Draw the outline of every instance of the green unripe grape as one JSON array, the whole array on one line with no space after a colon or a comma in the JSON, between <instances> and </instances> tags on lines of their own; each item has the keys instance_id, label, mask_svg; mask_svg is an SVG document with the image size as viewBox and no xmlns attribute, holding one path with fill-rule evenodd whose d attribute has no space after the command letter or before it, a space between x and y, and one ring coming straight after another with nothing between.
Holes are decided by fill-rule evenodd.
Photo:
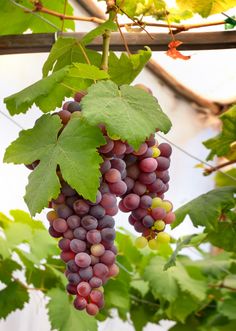
<instances>
[{"instance_id":1,"label":"green unripe grape","mask_svg":"<svg viewBox=\"0 0 236 331\"><path fill-rule=\"evenodd\" d=\"M162 206L163 210L164 208L167 213L171 211L173 207L173 206L169 201L163 200L162 203L161 208Z\"/></svg>"},{"instance_id":2,"label":"green unripe grape","mask_svg":"<svg viewBox=\"0 0 236 331\"><path fill-rule=\"evenodd\" d=\"M135 244L136 247L141 249L147 246L148 241L147 240L145 237L142 236L137 238L136 237Z\"/></svg>"},{"instance_id":3,"label":"green unripe grape","mask_svg":"<svg viewBox=\"0 0 236 331\"><path fill-rule=\"evenodd\" d=\"M169 243L170 241L170 237L168 233L164 232L159 232L161 233L158 233L156 241L158 242L156 243L164 243L162 244L166 243Z\"/></svg>"},{"instance_id":4,"label":"green unripe grape","mask_svg":"<svg viewBox=\"0 0 236 331\"><path fill-rule=\"evenodd\" d=\"M121 138L117 135L109 135L108 133L109 138L110 138L115 141L116 140L120 140Z\"/></svg>"},{"instance_id":5,"label":"green unripe grape","mask_svg":"<svg viewBox=\"0 0 236 331\"><path fill-rule=\"evenodd\" d=\"M161 152L160 151L157 147L152 147L152 153L153 151L152 157L154 158L158 158L156 157L160 156Z\"/></svg>"},{"instance_id":6,"label":"green unripe grape","mask_svg":"<svg viewBox=\"0 0 236 331\"><path fill-rule=\"evenodd\" d=\"M160 231L164 230L165 226L165 222L161 220L157 220L156 222L155 220L154 226L156 230Z\"/></svg>"},{"instance_id":7,"label":"green unripe grape","mask_svg":"<svg viewBox=\"0 0 236 331\"><path fill-rule=\"evenodd\" d=\"M158 244L156 240L155 239L151 239L148 243L149 248L153 250L157 250L158 248Z\"/></svg>"},{"instance_id":8,"label":"green unripe grape","mask_svg":"<svg viewBox=\"0 0 236 331\"><path fill-rule=\"evenodd\" d=\"M163 206L162 205L162 199L158 197L154 197L156 198L153 198L151 208L152 209L159 207Z\"/></svg>"}]
</instances>

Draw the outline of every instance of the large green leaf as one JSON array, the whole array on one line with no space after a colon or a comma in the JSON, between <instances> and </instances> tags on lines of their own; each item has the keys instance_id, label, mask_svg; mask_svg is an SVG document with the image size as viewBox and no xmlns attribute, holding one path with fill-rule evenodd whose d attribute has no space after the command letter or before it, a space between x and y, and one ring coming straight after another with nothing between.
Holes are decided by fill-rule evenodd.
<instances>
[{"instance_id":1,"label":"large green leaf","mask_svg":"<svg viewBox=\"0 0 236 331\"><path fill-rule=\"evenodd\" d=\"M0 281L6 284L8 284L11 282L12 276L13 271L17 270L21 270L22 269L20 265L15 261L10 259L6 259L4 260L0 260Z\"/></svg>"},{"instance_id":2,"label":"large green leaf","mask_svg":"<svg viewBox=\"0 0 236 331\"><path fill-rule=\"evenodd\" d=\"M57 137L62 125L58 116L44 115L36 122L34 128L27 130L23 130L20 135L7 149L5 154L4 161L8 163L12 162L18 164L23 163L27 164L32 162L36 159L40 160L39 164L29 177L29 182L26 189L25 200L32 215L42 210L52 198L56 198L60 190L60 183L56 173L57 164L59 165L62 173L63 178L85 198L90 200L94 200L98 189L100 172L99 165L102 161L102 159L97 152L96 148L105 143L103 136L99 128L90 126L87 122L80 118L74 115L58 138Z\"/></svg>"},{"instance_id":3,"label":"large green leaf","mask_svg":"<svg viewBox=\"0 0 236 331\"><path fill-rule=\"evenodd\" d=\"M182 293L174 302L172 302L166 310L167 315L170 320L174 320L176 319L182 323L184 323L186 319L192 312L196 310L199 305L195 299L190 295L186 293Z\"/></svg>"},{"instance_id":4,"label":"large green leaf","mask_svg":"<svg viewBox=\"0 0 236 331\"><path fill-rule=\"evenodd\" d=\"M208 230L217 230L219 222L219 218L223 212L225 212L229 210L235 206L234 194L236 191L236 186L234 187L228 187L218 188L208 192L208 193L201 195L178 209L175 213L176 213L176 221L172 224L172 228L174 228L183 222L183 221L188 214L194 226L204 226Z\"/></svg>"},{"instance_id":5,"label":"large green leaf","mask_svg":"<svg viewBox=\"0 0 236 331\"><path fill-rule=\"evenodd\" d=\"M213 245L217 247L219 247L227 251L236 253L236 244L235 240L236 234L236 222L226 221L218 223L218 227L217 230L208 232L206 239L208 241Z\"/></svg>"},{"instance_id":6,"label":"large green leaf","mask_svg":"<svg viewBox=\"0 0 236 331\"><path fill-rule=\"evenodd\" d=\"M168 132L171 126L171 123L167 116L163 113L156 99L144 91L128 85L122 85L119 90L117 85L111 81L105 81L103 82L99 82L88 89L88 93L82 100L82 104L83 114L90 124L95 125L104 123L110 136L114 135L118 136L123 140L127 141L136 149L138 149L141 143L154 132L157 128L161 131Z\"/></svg>"},{"instance_id":7,"label":"large green leaf","mask_svg":"<svg viewBox=\"0 0 236 331\"><path fill-rule=\"evenodd\" d=\"M106 30L115 31L118 29L116 24L111 20L107 20L107 21L99 25L99 26L92 30L83 37L80 42L81 42L81 44L86 46L87 45L97 37L102 35L104 34Z\"/></svg>"},{"instance_id":8,"label":"large green leaf","mask_svg":"<svg viewBox=\"0 0 236 331\"><path fill-rule=\"evenodd\" d=\"M218 309L220 313L232 320L235 320L236 318L235 314L236 308L236 295L235 293L230 293L226 298L225 297L223 301L219 301L218 304Z\"/></svg>"},{"instance_id":9,"label":"large green leaf","mask_svg":"<svg viewBox=\"0 0 236 331\"><path fill-rule=\"evenodd\" d=\"M46 61L43 67L43 76L46 77L50 71L57 71L68 65L75 63L87 63L87 58L95 66L99 67L101 63L101 54L95 51L85 48L77 39L73 38L66 38L60 37L54 44Z\"/></svg>"},{"instance_id":10,"label":"large green leaf","mask_svg":"<svg viewBox=\"0 0 236 331\"><path fill-rule=\"evenodd\" d=\"M46 294L50 297L50 301L47 305L49 318L53 330L55 329L59 331L66 331L70 330L79 329L79 331L97 331L97 323L95 319L84 312L75 310L69 296L62 290L57 288L51 290Z\"/></svg>"},{"instance_id":11,"label":"large green leaf","mask_svg":"<svg viewBox=\"0 0 236 331\"><path fill-rule=\"evenodd\" d=\"M17 93L5 98L4 101L11 115L22 113L26 113L27 111L34 103L45 113L53 110L57 107L60 107L64 99L74 94L75 91L84 90L94 82L94 80L105 79L110 76L105 71L101 70L95 66L82 63L74 63L73 65L69 65L42 79L30 86Z\"/></svg>"},{"instance_id":12,"label":"large green leaf","mask_svg":"<svg viewBox=\"0 0 236 331\"><path fill-rule=\"evenodd\" d=\"M0 318L4 318L4 319L12 312L18 309L23 309L25 302L26 304L29 300L29 295L26 288L19 283L18 281L15 281L8 284L7 287L0 291Z\"/></svg>"},{"instance_id":13,"label":"large green leaf","mask_svg":"<svg viewBox=\"0 0 236 331\"><path fill-rule=\"evenodd\" d=\"M192 12L200 14L203 17L207 17L214 14L220 13L236 6L236 0L200 0L202 1L196 0L191 0L187 1L181 0L177 0L177 3L179 7L183 10L188 9L186 10L191 10Z\"/></svg>"},{"instance_id":14,"label":"large green leaf","mask_svg":"<svg viewBox=\"0 0 236 331\"><path fill-rule=\"evenodd\" d=\"M207 148L211 150L210 154L208 156L207 160L212 160L215 155L220 156L225 156L230 150L230 144L236 141L236 106L233 106L226 112L221 115L220 118L222 120L223 128L222 126L222 131L220 134L213 138L209 139L203 143Z\"/></svg>"},{"instance_id":15,"label":"large green leaf","mask_svg":"<svg viewBox=\"0 0 236 331\"><path fill-rule=\"evenodd\" d=\"M62 21L57 17L39 12L27 13L21 6L28 8L30 11L35 8L30 0L14 0L16 1L8 0L1 0L0 13L1 20L0 21L0 35L16 34L20 34L24 32L29 29L34 33L47 32L54 32L60 30L62 23ZM53 1L49 0L44 0L43 3L44 7L62 13L64 12L64 0ZM70 20L65 20L64 24L64 28L74 30L75 26L74 21ZM68 2L66 12L67 15L73 15L73 10L72 6ZM46 22L41 18L45 18L48 22ZM10 25L6 23L11 22Z\"/></svg>"},{"instance_id":16,"label":"large green leaf","mask_svg":"<svg viewBox=\"0 0 236 331\"><path fill-rule=\"evenodd\" d=\"M121 54L120 58L113 52L110 53L109 58L109 71L110 79L118 85L131 84L132 82L141 71L149 60L151 56L151 51L149 48L146 50L140 50L137 54L133 54L129 56L125 53Z\"/></svg>"}]
</instances>

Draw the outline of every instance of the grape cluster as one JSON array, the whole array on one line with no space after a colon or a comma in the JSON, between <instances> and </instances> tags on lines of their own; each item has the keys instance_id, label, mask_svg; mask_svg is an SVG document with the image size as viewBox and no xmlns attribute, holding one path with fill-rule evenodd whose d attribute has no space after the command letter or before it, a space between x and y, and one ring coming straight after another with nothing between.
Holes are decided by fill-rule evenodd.
<instances>
[{"instance_id":1,"label":"grape cluster","mask_svg":"<svg viewBox=\"0 0 236 331\"><path fill-rule=\"evenodd\" d=\"M126 142L115 136L109 136L104 125L99 125L107 143L98 149L103 161L100 167L101 174L100 183L95 202L86 200L64 181L58 167L58 174L61 184L61 191L58 197L50 202L49 206L54 209L48 212L47 217L50 224L49 231L50 235L56 238L61 238L58 244L61 250L61 258L66 264L65 274L68 280L67 292L75 296L74 305L76 309L81 310L86 309L87 313L95 316L104 305L103 286L109 278L118 275L119 269L115 262L117 250L114 244L115 234L115 222L113 216L117 215L119 208L122 212L129 213L129 222L141 236L137 238L135 243L138 248L144 248L147 244L152 249L157 249L159 243L169 242L170 238L168 234L163 231L166 225L174 222L175 216L172 210L173 206L168 200L164 200L164 194L168 189L169 176L168 169L170 164L171 146L165 143L158 145L153 133L136 151ZM82 92L75 94L74 101L65 102L62 110L57 113L65 127L73 112L80 114L81 108L80 100L86 95ZM29 167L34 168L40 161L36 161ZM121 198L118 205L117 197Z\"/></svg>"}]
</instances>

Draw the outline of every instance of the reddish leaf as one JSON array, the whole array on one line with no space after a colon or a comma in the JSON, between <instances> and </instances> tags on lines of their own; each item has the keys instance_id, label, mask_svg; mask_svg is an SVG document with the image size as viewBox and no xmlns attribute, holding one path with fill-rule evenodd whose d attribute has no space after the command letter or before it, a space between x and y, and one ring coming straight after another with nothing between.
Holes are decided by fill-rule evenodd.
<instances>
[{"instance_id":1,"label":"reddish leaf","mask_svg":"<svg viewBox=\"0 0 236 331\"><path fill-rule=\"evenodd\" d=\"M190 56L186 56L181 53L177 50L177 47L181 45L182 43L182 42L178 40L174 40L172 41L168 44L168 46L169 50L166 53L166 54L174 59L190 60L188 59L192 58Z\"/></svg>"}]
</instances>

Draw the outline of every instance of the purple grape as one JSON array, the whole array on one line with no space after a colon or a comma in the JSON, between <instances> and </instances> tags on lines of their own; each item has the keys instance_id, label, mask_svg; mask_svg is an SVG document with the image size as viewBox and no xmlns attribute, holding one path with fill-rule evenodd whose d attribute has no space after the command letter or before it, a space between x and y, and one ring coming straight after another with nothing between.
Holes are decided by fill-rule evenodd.
<instances>
[{"instance_id":1,"label":"purple grape","mask_svg":"<svg viewBox=\"0 0 236 331\"><path fill-rule=\"evenodd\" d=\"M72 196L76 194L76 192L73 188L72 189L70 185L65 182L64 183L63 181L61 190L64 195L68 197Z\"/></svg>"},{"instance_id":2,"label":"purple grape","mask_svg":"<svg viewBox=\"0 0 236 331\"><path fill-rule=\"evenodd\" d=\"M69 273L67 277L68 280L70 284L74 285L78 285L81 280L80 276L76 273Z\"/></svg>"},{"instance_id":3,"label":"purple grape","mask_svg":"<svg viewBox=\"0 0 236 331\"><path fill-rule=\"evenodd\" d=\"M157 159L158 165L157 170L159 171L163 171L168 169L170 165L170 160L168 158L161 156L160 155Z\"/></svg>"},{"instance_id":4,"label":"purple grape","mask_svg":"<svg viewBox=\"0 0 236 331\"><path fill-rule=\"evenodd\" d=\"M113 228L115 224L114 218L108 215L106 215L98 221L98 229L109 228Z\"/></svg>"},{"instance_id":5,"label":"purple grape","mask_svg":"<svg viewBox=\"0 0 236 331\"><path fill-rule=\"evenodd\" d=\"M81 111L81 106L79 102L73 101L74 102L70 102L67 107L67 110L71 113L75 112L76 111Z\"/></svg>"},{"instance_id":6,"label":"purple grape","mask_svg":"<svg viewBox=\"0 0 236 331\"><path fill-rule=\"evenodd\" d=\"M96 244L100 243L102 238L101 239L101 235L100 231L93 229L95 230L91 230L87 232L87 236L86 237L87 241L91 244Z\"/></svg>"},{"instance_id":7,"label":"purple grape","mask_svg":"<svg viewBox=\"0 0 236 331\"><path fill-rule=\"evenodd\" d=\"M125 184L126 182L127 188L127 193L129 193L133 188L135 183L134 179L130 178L131 177L126 177L124 180Z\"/></svg>"},{"instance_id":8,"label":"purple grape","mask_svg":"<svg viewBox=\"0 0 236 331\"><path fill-rule=\"evenodd\" d=\"M74 301L74 305L75 309L80 310L82 310L86 308L87 304L87 302L85 298L78 295L77 295ZM76 291L75 295L77 293L77 289Z\"/></svg>"},{"instance_id":9,"label":"purple grape","mask_svg":"<svg viewBox=\"0 0 236 331\"><path fill-rule=\"evenodd\" d=\"M63 251L69 251L70 249L70 240L66 238L62 238L59 242L58 244L59 248Z\"/></svg>"},{"instance_id":10,"label":"purple grape","mask_svg":"<svg viewBox=\"0 0 236 331\"><path fill-rule=\"evenodd\" d=\"M153 193L158 193L163 191L165 187L164 188L164 184L161 179L156 179L152 184L148 185L147 186L148 191L152 193L155 192Z\"/></svg>"},{"instance_id":11,"label":"purple grape","mask_svg":"<svg viewBox=\"0 0 236 331\"><path fill-rule=\"evenodd\" d=\"M88 213L90 208L90 207L84 200L80 199L76 201L75 201L73 205L73 210L74 208L75 213L81 216L82 216Z\"/></svg>"},{"instance_id":12,"label":"purple grape","mask_svg":"<svg viewBox=\"0 0 236 331\"><path fill-rule=\"evenodd\" d=\"M96 218L92 216L91 216L87 215L89 216L84 216L81 221L81 225L87 230L89 230L96 229L98 224L98 222Z\"/></svg>"},{"instance_id":13,"label":"purple grape","mask_svg":"<svg viewBox=\"0 0 236 331\"><path fill-rule=\"evenodd\" d=\"M101 230L102 241L103 240L109 242L113 241L115 238L116 234L114 229L112 228L105 228Z\"/></svg>"},{"instance_id":14,"label":"purple grape","mask_svg":"<svg viewBox=\"0 0 236 331\"><path fill-rule=\"evenodd\" d=\"M89 281L89 283L92 289L93 288L97 288L101 286L102 286L102 280L100 278L96 277L92 277Z\"/></svg>"},{"instance_id":15,"label":"purple grape","mask_svg":"<svg viewBox=\"0 0 236 331\"><path fill-rule=\"evenodd\" d=\"M136 181L133 188L133 193L134 193L140 196L144 194L145 194L145 193L147 189L146 185L143 184L138 181Z\"/></svg>"},{"instance_id":16,"label":"purple grape","mask_svg":"<svg viewBox=\"0 0 236 331\"><path fill-rule=\"evenodd\" d=\"M100 262L105 264L106 265L112 265L115 261L115 255L112 251L108 250L106 250L104 254L100 257Z\"/></svg>"},{"instance_id":17,"label":"purple grape","mask_svg":"<svg viewBox=\"0 0 236 331\"><path fill-rule=\"evenodd\" d=\"M79 270L79 268L75 262L73 258L71 261L70 259L67 263L67 270L72 273L77 273Z\"/></svg>"},{"instance_id":18,"label":"purple grape","mask_svg":"<svg viewBox=\"0 0 236 331\"><path fill-rule=\"evenodd\" d=\"M143 195L140 199L140 207L146 209L150 208L152 204L152 198L148 195Z\"/></svg>"},{"instance_id":19,"label":"purple grape","mask_svg":"<svg viewBox=\"0 0 236 331\"><path fill-rule=\"evenodd\" d=\"M65 220L66 219L60 218L58 218L53 221L53 226L54 230L58 232L58 233L62 233L66 231L68 228L68 226Z\"/></svg>"},{"instance_id":20,"label":"purple grape","mask_svg":"<svg viewBox=\"0 0 236 331\"><path fill-rule=\"evenodd\" d=\"M147 215L143 218L142 223L144 226L144 227L148 228L152 227L154 223L154 219L149 215Z\"/></svg>"},{"instance_id":21,"label":"purple grape","mask_svg":"<svg viewBox=\"0 0 236 331\"><path fill-rule=\"evenodd\" d=\"M100 205L94 205L96 206L92 206L90 209L90 214L97 219L101 219L104 215L105 217L105 213L106 213L104 208Z\"/></svg>"},{"instance_id":22,"label":"purple grape","mask_svg":"<svg viewBox=\"0 0 236 331\"><path fill-rule=\"evenodd\" d=\"M90 266L86 268L80 268L79 273L79 277L80 275L81 279L86 281L90 280L93 276L93 268Z\"/></svg>"},{"instance_id":23,"label":"purple grape","mask_svg":"<svg viewBox=\"0 0 236 331\"><path fill-rule=\"evenodd\" d=\"M78 253L75 257L75 262L79 267L84 268L88 267L90 265L91 261L91 257L86 253L80 252L82 253Z\"/></svg>"},{"instance_id":24,"label":"purple grape","mask_svg":"<svg viewBox=\"0 0 236 331\"><path fill-rule=\"evenodd\" d=\"M82 281L84 282L79 283L77 287L77 291L80 296L84 297L88 297L91 291L91 287L88 282Z\"/></svg>"},{"instance_id":25,"label":"purple grape","mask_svg":"<svg viewBox=\"0 0 236 331\"><path fill-rule=\"evenodd\" d=\"M72 239L70 243L70 248L74 253L78 253L83 252L86 250L86 243L83 241L79 239Z\"/></svg>"},{"instance_id":26,"label":"purple grape","mask_svg":"<svg viewBox=\"0 0 236 331\"><path fill-rule=\"evenodd\" d=\"M101 174L105 174L111 167L111 162L109 160L105 160L100 167L100 170Z\"/></svg>"},{"instance_id":27,"label":"purple grape","mask_svg":"<svg viewBox=\"0 0 236 331\"><path fill-rule=\"evenodd\" d=\"M114 207L112 206L116 205L117 201L116 196L114 194L108 193L104 193L106 194L103 194L101 202L101 206L106 209L109 208Z\"/></svg>"},{"instance_id":28,"label":"purple grape","mask_svg":"<svg viewBox=\"0 0 236 331\"><path fill-rule=\"evenodd\" d=\"M61 205L59 205L56 210L57 213L60 218L62 218L66 219L70 216L74 214L72 209L67 206L63 204Z\"/></svg>"},{"instance_id":29,"label":"purple grape","mask_svg":"<svg viewBox=\"0 0 236 331\"><path fill-rule=\"evenodd\" d=\"M116 169L121 173L126 169L126 165L125 161L121 160L123 159L115 158L117 159L112 159L110 162L112 168Z\"/></svg>"},{"instance_id":30,"label":"purple grape","mask_svg":"<svg viewBox=\"0 0 236 331\"><path fill-rule=\"evenodd\" d=\"M121 180L122 181L117 181L119 182L109 184L110 191L114 194L118 196L121 196L126 193L127 189L127 186L125 182Z\"/></svg>"},{"instance_id":31,"label":"purple grape","mask_svg":"<svg viewBox=\"0 0 236 331\"><path fill-rule=\"evenodd\" d=\"M82 227L79 227L75 229L73 233L75 238L82 240L85 240L86 238L87 231Z\"/></svg>"},{"instance_id":32,"label":"purple grape","mask_svg":"<svg viewBox=\"0 0 236 331\"><path fill-rule=\"evenodd\" d=\"M67 223L70 229L72 229L72 230L80 226L80 217L76 215L73 215L69 217L68 216Z\"/></svg>"},{"instance_id":33,"label":"purple grape","mask_svg":"<svg viewBox=\"0 0 236 331\"><path fill-rule=\"evenodd\" d=\"M107 276L109 272L109 271L108 267L104 264L103 263L99 263L93 266L93 270L94 276L99 277L97 278L102 278Z\"/></svg>"},{"instance_id":34,"label":"purple grape","mask_svg":"<svg viewBox=\"0 0 236 331\"><path fill-rule=\"evenodd\" d=\"M123 199L123 203L126 208L130 210L132 210L136 209L139 205L140 201L140 197L136 194L131 193L129 194Z\"/></svg>"},{"instance_id":35,"label":"purple grape","mask_svg":"<svg viewBox=\"0 0 236 331\"><path fill-rule=\"evenodd\" d=\"M105 180L109 183L113 183L117 182L121 180L121 175L119 171L116 169L113 168L109 169L107 173L105 175Z\"/></svg>"},{"instance_id":36,"label":"purple grape","mask_svg":"<svg viewBox=\"0 0 236 331\"><path fill-rule=\"evenodd\" d=\"M170 145L166 143L161 143L158 147L161 153L161 156L169 158L172 153L172 149Z\"/></svg>"},{"instance_id":37,"label":"purple grape","mask_svg":"<svg viewBox=\"0 0 236 331\"><path fill-rule=\"evenodd\" d=\"M108 153L113 149L114 145L114 143L109 137L105 136L104 138L106 139L106 144L101 147L100 146L99 152L102 153Z\"/></svg>"},{"instance_id":38,"label":"purple grape","mask_svg":"<svg viewBox=\"0 0 236 331\"><path fill-rule=\"evenodd\" d=\"M156 176L155 172L150 172L152 173L140 173L139 177L139 181L144 184L147 185L152 183L156 180Z\"/></svg>"},{"instance_id":39,"label":"purple grape","mask_svg":"<svg viewBox=\"0 0 236 331\"><path fill-rule=\"evenodd\" d=\"M148 212L146 208L138 208L134 210L133 209L131 216L136 220L140 220L147 215Z\"/></svg>"},{"instance_id":40,"label":"purple grape","mask_svg":"<svg viewBox=\"0 0 236 331\"><path fill-rule=\"evenodd\" d=\"M127 169L127 176L133 179L133 180L137 180L138 176L139 178L140 172L139 168L137 164L134 164L130 166Z\"/></svg>"},{"instance_id":41,"label":"purple grape","mask_svg":"<svg viewBox=\"0 0 236 331\"><path fill-rule=\"evenodd\" d=\"M125 153L126 151L126 147L125 143L122 142L118 140L117 140L115 141L114 142L114 146L112 150L112 151L115 155L119 156Z\"/></svg>"},{"instance_id":42,"label":"purple grape","mask_svg":"<svg viewBox=\"0 0 236 331\"><path fill-rule=\"evenodd\" d=\"M66 289L68 293L73 295L77 294L77 287L76 286L69 283L68 285L67 283Z\"/></svg>"},{"instance_id":43,"label":"purple grape","mask_svg":"<svg viewBox=\"0 0 236 331\"><path fill-rule=\"evenodd\" d=\"M101 194L109 193L110 191L109 185L107 183L103 182L102 183L100 186L100 190Z\"/></svg>"},{"instance_id":44,"label":"purple grape","mask_svg":"<svg viewBox=\"0 0 236 331\"><path fill-rule=\"evenodd\" d=\"M156 159L149 157L150 158L146 158L140 161L142 162L139 163L139 167L142 172L146 172L149 173L154 172L157 168L158 164L156 160Z\"/></svg>"},{"instance_id":45,"label":"purple grape","mask_svg":"<svg viewBox=\"0 0 236 331\"><path fill-rule=\"evenodd\" d=\"M66 204L69 208L73 209L73 205L76 200L78 200L78 195L73 195L75 196L71 196L67 198L66 199Z\"/></svg>"}]
</instances>

